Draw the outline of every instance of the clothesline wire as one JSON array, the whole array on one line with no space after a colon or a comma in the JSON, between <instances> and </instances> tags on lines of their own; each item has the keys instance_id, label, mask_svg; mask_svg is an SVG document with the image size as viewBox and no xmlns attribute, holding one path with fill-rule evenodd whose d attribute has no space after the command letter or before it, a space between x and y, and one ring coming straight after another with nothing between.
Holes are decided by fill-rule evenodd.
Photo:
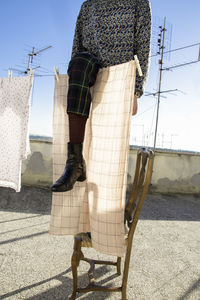
<instances>
[{"instance_id":1,"label":"clothesline wire","mask_svg":"<svg viewBox=\"0 0 200 300\"><path fill-rule=\"evenodd\" d=\"M47 77L55 76L55 74L44 75L36 74L33 76L38 77L46 77L49 76Z\"/></svg>"},{"instance_id":2,"label":"clothesline wire","mask_svg":"<svg viewBox=\"0 0 200 300\"><path fill-rule=\"evenodd\" d=\"M155 104L154 104L151 106L150 107L139 114L138 114L133 118L135 119L140 116L144 113L150 110L154 107L155 107Z\"/></svg>"}]
</instances>

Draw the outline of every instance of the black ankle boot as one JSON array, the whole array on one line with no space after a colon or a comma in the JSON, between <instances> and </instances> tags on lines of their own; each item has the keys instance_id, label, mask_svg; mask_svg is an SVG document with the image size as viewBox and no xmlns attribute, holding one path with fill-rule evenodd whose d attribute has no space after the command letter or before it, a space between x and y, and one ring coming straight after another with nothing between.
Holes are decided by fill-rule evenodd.
<instances>
[{"instance_id":1,"label":"black ankle boot","mask_svg":"<svg viewBox=\"0 0 200 300\"><path fill-rule=\"evenodd\" d=\"M82 149L83 145L82 143L72 144L69 141L68 146L68 157L66 163L65 169L63 173L59 179L51 186L51 191L54 192L63 192L71 190L76 181L84 181L86 178L86 166L85 161L82 155Z\"/></svg>"}]
</instances>

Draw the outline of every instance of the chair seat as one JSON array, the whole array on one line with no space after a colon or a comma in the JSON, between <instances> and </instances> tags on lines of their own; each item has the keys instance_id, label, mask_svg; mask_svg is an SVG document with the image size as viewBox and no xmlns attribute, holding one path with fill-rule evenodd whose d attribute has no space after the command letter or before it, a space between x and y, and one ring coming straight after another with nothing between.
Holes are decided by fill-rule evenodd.
<instances>
[{"instance_id":1,"label":"chair seat","mask_svg":"<svg viewBox=\"0 0 200 300\"><path fill-rule=\"evenodd\" d=\"M75 238L81 238L81 245L82 247L86 247L88 248L92 247L92 245L91 238L87 235L89 234L82 232L84 233L79 233L75 235Z\"/></svg>"}]
</instances>

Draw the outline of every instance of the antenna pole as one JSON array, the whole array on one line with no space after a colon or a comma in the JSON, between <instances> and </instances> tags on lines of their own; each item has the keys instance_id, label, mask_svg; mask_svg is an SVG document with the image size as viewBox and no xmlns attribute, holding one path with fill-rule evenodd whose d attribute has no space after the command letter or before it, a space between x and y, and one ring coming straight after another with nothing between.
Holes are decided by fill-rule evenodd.
<instances>
[{"instance_id":1,"label":"antenna pole","mask_svg":"<svg viewBox=\"0 0 200 300\"><path fill-rule=\"evenodd\" d=\"M25 74L29 74L30 70L32 69L33 70L41 67L39 66L33 67L31 68L31 63L32 65L34 56L36 56L42 52L47 50L48 49L52 47L53 46L49 46L45 48L43 48L35 52L35 47L32 47L32 52L28 53L28 58L27 67L25 71L21 70L13 69L14 68L10 69L12 68L9 69L12 70Z\"/></svg>"},{"instance_id":2,"label":"antenna pole","mask_svg":"<svg viewBox=\"0 0 200 300\"><path fill-rule=\"evenodd\" d=\"M27 55L29 56L27 70L24 72L27 73L30 71L30 66L33 62L33 56L36 56L43 51L44 51L52 47L53 46L48 46L48 47L38 50L40 51L35 52L35 47L32 47L32 52ZM37 68L41 67L39 66L37 67L35 68Z\"/></svg>"},{"instance_id":3,"label":"antenna pole","mask_svg":"<svg viewBox=\"0 0 200 300\"><path fill-rule=\"evenodd\" d=\"M34 47L32 47L32 53L29 53L28 56L29 56L28 59L28 64L26 72L28 73L30 70L30 64L32 63L34 51Z\"/></svg>"},{"instance_id":4,"label":"antenna pole","mask_svg":"<svg viewBox=\"0 0 200 300\"><path fill-rule=\"evenodd\" d=\"M166 27L166 16L164 19L164 27L160 26L161 30L160 36L162 36L161 56L161 58L159 61L160 67L160 71L159 86L158 93L157 110L156 121L155 130L154 141L154 145L153 150L155 150L156 144L157 133L158 123L159 116L160 100L161 89L162 79L163 64L164 52L165 37ZM158 42L161 42L159 39Z\"/></svg>"}]
</instances>

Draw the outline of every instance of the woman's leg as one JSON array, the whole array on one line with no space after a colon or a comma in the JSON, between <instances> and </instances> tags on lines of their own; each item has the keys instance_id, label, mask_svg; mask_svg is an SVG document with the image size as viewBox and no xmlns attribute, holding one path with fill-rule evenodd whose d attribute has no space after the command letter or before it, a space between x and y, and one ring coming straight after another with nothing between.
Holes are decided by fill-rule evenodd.
<instances>
[{"instance_id":1,"label":"woman's leg","mask_svg":"<svg viewBox=\"0 0 200 300\"><path fill-rule=\"evenodd\" d=\"M72 144L79 143L83 143L84 139L85 130L86 120L87 122L87 117L73 113L68 113L69 127L69 137L70 143L74 143Z\"/></svg>"},{"instance_id":2,"label":"woman's leg","mask_svg":"<svg viewBox=\"0 0 200 300\"><path fill-rule=\"evenodd\" d=\"M76 181L84 181L86 178L86 168L85 161L82 155L82 152L86 122L89 115L91 100L90 87L95 83L98 71L100 67L97 58L96 58L88 53L77 53L72 59L69 64L68 70L69 80L69 85L67 99L67 112L69 120L69 135L68 152L68 156L64 172L60 178L50 187L53 192L62 192L67 191L72 189Z\"/></svg>"}]
</instances>

